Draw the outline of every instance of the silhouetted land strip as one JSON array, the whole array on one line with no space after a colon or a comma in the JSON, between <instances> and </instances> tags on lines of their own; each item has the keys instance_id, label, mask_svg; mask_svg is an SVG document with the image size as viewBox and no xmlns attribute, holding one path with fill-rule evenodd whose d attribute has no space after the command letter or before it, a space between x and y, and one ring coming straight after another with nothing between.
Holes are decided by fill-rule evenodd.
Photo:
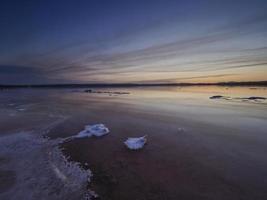
<instances>
[{"instance_id":1,"label":"silhouetted land strip","mask_svg":"<svg viewBox=\"0 0 267 200\"><path fill-rule=\"evenodd\" d=\"M209 83L146 83L139 83L141 84L135 83L113 83L115 84L107 83L87 84L31 84L11 85L0 85L0 88L10 88L8 89L17 88L80 88L101 87L149 87L153 87L180 86L230 86L228 87L235 86L267 86L267 81L260 81L256 82L229 82Z\"/></svg>"},{"instance_id":2,"label":"silhouetted land strip","mask_svg":"<svg viewBox=\"0 0 267 200\"><path fill-rule=\"evenodd\" d=\"M212 99L216 99L231 100L235 100L250 101L259 101L266 100L267 98L263 97L256 96L244 97L235 97L225 96L219 95L215 95L208 98Z\"/></svg>"}]
</instances>

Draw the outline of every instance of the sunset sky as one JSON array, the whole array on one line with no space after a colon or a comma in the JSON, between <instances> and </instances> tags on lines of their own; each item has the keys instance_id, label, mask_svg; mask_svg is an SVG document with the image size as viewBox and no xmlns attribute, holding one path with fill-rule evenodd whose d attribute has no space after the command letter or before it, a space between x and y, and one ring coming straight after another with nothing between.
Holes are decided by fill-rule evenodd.
<instances>
[{"instance_id":1,"label":"sunset sky","mask_svg":"<svg viewBox=\"0 0 267 200\"><path fill-rule=\"evenodd\" d=\"M0 84L39 84L62 83L165 83L190 82L252 81L267 80L267 0L122 0L118 1L112 0L26 0L1 0L0 12Z\"/></svg>"}]
</instances>

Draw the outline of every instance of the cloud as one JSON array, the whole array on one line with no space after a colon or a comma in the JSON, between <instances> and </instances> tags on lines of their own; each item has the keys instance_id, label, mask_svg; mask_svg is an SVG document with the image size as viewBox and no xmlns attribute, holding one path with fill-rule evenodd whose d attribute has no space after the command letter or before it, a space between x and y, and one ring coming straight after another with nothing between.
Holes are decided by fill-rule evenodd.
<instances>
[{"instance_id":1,"label":"cloud","mask_svg":"<svg viewBox=\"0 0 267 200\"><path fill-rule=\"evenodd\" d=\"M24 55L15 59L11 59L9 66L1 65L0 68L2 82L14 79L14 82L19 82L28 81L42 83L56 80L63 82L71 81L82 82L98 81L109 82L118 81L120 77L124 76L135 77L135 81L145 81L147 80L137 76L142 73L154 73L203 72L202 78L209 77L214 77L231 76L226 74L210 76L205 74L212 72L223 70L231 70L241 68L253 68L267 65L267 48L265 42L261 46L257 45L253 46L256 39L255 34L267 32L266 24L267 20L267 15L264 14L251 17L207 30L204 32L198 32L197 27L195 29L198 34L189 34L184 39L177 36L175 40L163 42L156 42L152 44L134 48L126 48L129 43L139 42L139 43L148 39L147 33L151 33L152 30L157 31L160 27L161 22L140 27L134 30L130 29L112 36L95 41L81 39L75 42L71 42L52 49L34 54ZM173 81L172 77L168 78L162 77L162 79L155 79L155 81ZM196 77L188 76L178 80L188 80L202 77ZM116 47L125 47L125 51L115 51ZM240 41L241 45L235 45L235 41ZM137 40L137 34L139 38L145 37L142 40ZM245 47L252 43L250 48Z\"/></svg>"},{"instance_id":2,"label":"cloud","mask_svg":"<svg viewBox=\"0 0 267 200\"><path fill-rule=\"evenodd\" d=\"M4 65L0 65L0 84L43 84L50 83L53 79L48 78L48 76L42 72L42 70L38 68L29 66ZM55 80L54 79L55 82L59 80Z\"/></svg>"}]
</instances>

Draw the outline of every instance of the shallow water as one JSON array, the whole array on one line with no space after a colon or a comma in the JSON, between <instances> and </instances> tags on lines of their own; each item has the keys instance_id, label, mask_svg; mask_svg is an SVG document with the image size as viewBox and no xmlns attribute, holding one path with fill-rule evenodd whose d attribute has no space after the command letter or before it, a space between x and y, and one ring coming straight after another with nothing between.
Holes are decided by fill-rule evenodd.
<instances>
[{"instance_id":1,"label":"shallow water","mask_svg":"<svg viewBox=\"0 0 267 200\"><path fill-rule=\"evenodd\" d=\"M112 200L127 199L131 200L152 199L206 199L266 199L267 171L267 100L257 101L252 101L216 99L209 99L210 96L217 95L236 97L247 97L254 96L267 97L267 88L229 87L167 87L127 88L98 88L93 90L102 91L129 92L129 94L95 93L83 93L84 89L26 89L2 91L0 95L0 138L23 131L29 131L33 134L48 127L57 120L63 119L61 123L52 127L45 133L50 139L63 138L75 135L84 129L84 125L101 123L105 124L110 130L109 134L100 138L84 138L67 141L61 145L66 156L69 156L69 160L79 162L85 168L91 169L94 175L89 187L95 191L103 199ZM139 151L129 151L123 143L128 137L139 137L147 134L147 144ZM0 190L0 196L13 190L14 184L4 190ZM3 160L9 157L1 154ZM0 163L1 170L6 170Z\"/></svg>"}]
</instances>

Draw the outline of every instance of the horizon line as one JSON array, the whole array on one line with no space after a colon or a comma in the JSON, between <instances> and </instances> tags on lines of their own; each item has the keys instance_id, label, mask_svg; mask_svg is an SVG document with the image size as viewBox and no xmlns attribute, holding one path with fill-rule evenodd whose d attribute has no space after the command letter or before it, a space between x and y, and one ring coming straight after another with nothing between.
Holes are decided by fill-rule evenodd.
<instances>
[{"instance_id":1,"label":"horizon line","mask_svg":"<svg viewBox=\"0 0 267 200\"><path fill-rule=\"evenodd\" d=\"M231 81L229 82L225 82L205 83L206 82L200 83L188 83L184 82L178 83L68 83L48 84L0 84L0 88L51 88L55 87L56 88L60 88L89 87L146 87L167 86L217 86L267 86L267 81L243 81L239 82Z\"/></svg>"}]
</instances>

